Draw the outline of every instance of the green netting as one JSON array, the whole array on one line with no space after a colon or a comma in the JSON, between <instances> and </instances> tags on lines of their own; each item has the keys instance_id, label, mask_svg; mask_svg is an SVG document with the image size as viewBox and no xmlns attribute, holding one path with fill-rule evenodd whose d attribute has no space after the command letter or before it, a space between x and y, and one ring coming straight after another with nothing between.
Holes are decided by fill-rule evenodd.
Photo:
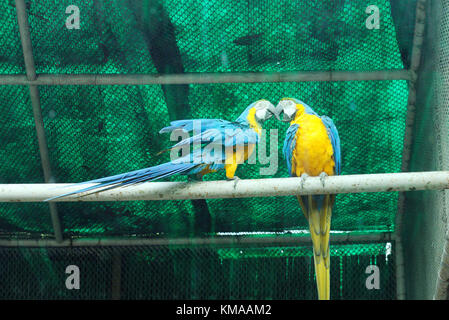
<instances>
[{"instance_id":1,"label":"green netting","mask_svg":"<svg viewBox=\"0 0 449 320\"><path fill-rule=\"evenodd\" d=\"M9 1L3 1L0 5L0 20L2 23L0 30L0 74L8 74L25 73L25 69L18 26L14 3L8 0Z\"/></svg>"},{"instance_id":2,"label":"green netting","mask_svg":"<svg viewBox=\"0 0 449 320\"><path fill-rule=\"evenodd\" d=\"M195 248L146 247L98 248L81 247L68 249L58 248L0 248L0 299L110 299L113 295L124 299L316 299L316 291L310 247L262 247L222 249L202 247ZM331 273L331 299L393 299L395 295L395 280L394 251L389 243L332 246ZM67 275L65 271L68 265L77 265L80 271L80 290L68 290L65 285ZM368 274L364 272L369 265L375 265L379 268L380 280L380 289L367 289L366 282ZM114 270L121 270L119 278Z\"/></svg>"},{"instance_id":3,"label":"green netting","mask_svg":"<svg viewBox=\"0 0 449 320\"><path fill-rule=\"evenodd\" d=\"M85 1L79 5L81 14L81 30L69 30L65 29L66 7L72 4L69 0L55 2L28 1L32 40L37 72L48 73L137 73L156 72L148 46L156 50L158 45L163 46L170 59L181 59L184 69L189 72L316 70L338 69L345 70L402 69L401 55L397 46L395 28L390 11L390 4L388 0L328 1L294 1L286 0L270 1L252 0L240 1L154 0L141 2L124 0L108 1ZM13 4L10 0L0 4L2 21L6 21L1 30L5 44L0 51L5 58L0 61L0 73L24 72L22 55L19 49L18 31ZM369 30L364 26L367 15L364 10L370 5L377 5L381 11L380 29ZM174 42L179 49L170 50ZM163 44L156 44L158 40Z\"/></svg>"}]
</instances>

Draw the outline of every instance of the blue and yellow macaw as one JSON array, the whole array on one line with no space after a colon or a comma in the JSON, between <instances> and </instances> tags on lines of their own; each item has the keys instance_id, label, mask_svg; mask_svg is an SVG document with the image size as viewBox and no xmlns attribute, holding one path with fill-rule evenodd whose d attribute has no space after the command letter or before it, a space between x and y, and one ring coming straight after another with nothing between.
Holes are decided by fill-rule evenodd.
<instances>
[{"instance_id":1,"label":"blue and yellow macaw","mask_svg":"<svg viewBox=\"0 0 449 320\"><path fill-rule=\"evenodd\" d=\"M284 142L283 153L286 160L290 176L302 177L302 184L308 176L319 176L324 185L324 178L329 175L339 175L341 171L340 141L337 129L332 120L326 116L320 116L311 109L308 105L301 101L293 98L283 98L275 109L283 113L282 121L290 123ZM308 195L297 197L303 212L309 223L309 228L313 244L314 260L319 300L330 300L330 261L329 238L332 209L335 199L335 195Z\"/></svg>"},{"instance_id":2,"label":"blue and yellow macaw","mask_svg":"<svg viewBox=\"0 0 449 320\"><path fill-rule=\"evenodd\" d=\"M168 133L175 130L194 131L194 136L182 140L169 149L180 148L187 145L197 144L201 147L194 149L190 153L172 161L155 166L130 172L80 183L80 184L93 183L98 183L97 185L84 188L48 199L46 201L84 192L93 193L155 180L172 176L176 174L185 175L194 175L201 177L208 173L225 169L227 179L236 179L235 173L238 166L249 158L261 136L263 122L269 119L275 112L274 105L266 100L260 100L249 105L241 115L234 121L218 119L179 120L171 122L169 126L162 129L159 133ZM215 148L210 148L209 152L204 152L206 144L214 144Z\"/></svg>"}]
</instances>

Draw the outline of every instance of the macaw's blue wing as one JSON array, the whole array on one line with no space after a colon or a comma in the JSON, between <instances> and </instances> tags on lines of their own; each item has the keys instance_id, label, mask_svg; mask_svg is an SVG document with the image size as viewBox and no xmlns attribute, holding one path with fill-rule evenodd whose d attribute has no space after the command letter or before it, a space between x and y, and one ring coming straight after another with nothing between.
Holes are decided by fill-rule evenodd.
<instances>
[{"instance_id":1,"label":"macaw's blue wing","mask_svg":"<svg viewBox=\"0 0 449 320\"><path fill-rule=\"evenodd\" d=\"M203 131L189 138L184 139L171 147L170 149L187 145L194 146L212 142L216 144L220 144L225 147L240 145L255 144L258 142L259 137L256 131L255 131L247 124L235 122L231 122L222 120L221 122L216 122L217 126Z\"/></svg>"},{"instance_id":2,"label":"macaw's blue wing","mask_svg":"<svg viewBox=\"0 0 449 320\"><path fill-rule=\"evenodd\" d=\"M288 129L286 133L286 136L284 141L283 152L284 157L286 160L289 174L292 175L292 166L291 162L293 154L293 149L295 148L296 142L296 133L300 125L296 124L292 124Z\"/></svg>"},{"instance_id":3,"label":"macaw's blue wing","mask_svg":"<svg viewBox=\"0 0 449 320\"><path fill-rule=\"evenodd\" d=\"M338 131L332 119L326 116L322 116L321 119L327 130L328 135L331 141L334 153L334 156L336 175L340 175L341 173L341 157L340 140L339 136Z\"/></svg>"}]
</instances>

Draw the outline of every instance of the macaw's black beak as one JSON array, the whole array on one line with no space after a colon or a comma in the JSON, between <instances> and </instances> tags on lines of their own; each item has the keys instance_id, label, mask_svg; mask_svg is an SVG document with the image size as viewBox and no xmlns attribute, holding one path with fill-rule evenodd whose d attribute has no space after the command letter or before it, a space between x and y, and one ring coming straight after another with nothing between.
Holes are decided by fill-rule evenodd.
<instances>
[{"instance_id":1,"label":"macaw's black beak","mask_svg":"<svg viewBox=\"0 0 449 320\"><path fill-rule=\"evenodd\" d=\"M283 111L282 114L283 112L283 116L281 121L284 122L291 122L293 119L294 118L293 115L291 116L287 114L287 113Z\"/></svg>"},{"instance_id":2,"label":"macaw's black beak","mask_svg":"<svg viewBox=\"0 0 449 320\"><path fill-rule=\"evenodd\" d=\"M296 104L289 100L281 100L276 107L276 111L277 109L279 113L278 119L282 121L283 122L290 122L294 119L296 112ZM282 114L282 119L280 118L280 114Z\"/></svg>"},{"instance_id":3,"label":"macaw's black beak","mask_svg":"<svg viewBox=\"0 0 449 320\"><path fill-rule=\"evenodd\" d=\"M279 121L280 119L280 114L282 111L282 110L277 108L272 104L271 104L268 109L269 113L271 113L271 115L274 115Z\"/></svg>"},{"instance_id":4,"label":"macaw's black beak","mask_svg":"<svg viewBox=\"0 0 449 320\"><path fill-rule=\"evenodd\" d=\"M272 117L274 114L273 112L275 109L273 104L267 100L261 100L257 102L257 105L255 105L256 110L256 114L255 115L257 120L261 122L264 122Z\"/></svg>"}]
</instances>

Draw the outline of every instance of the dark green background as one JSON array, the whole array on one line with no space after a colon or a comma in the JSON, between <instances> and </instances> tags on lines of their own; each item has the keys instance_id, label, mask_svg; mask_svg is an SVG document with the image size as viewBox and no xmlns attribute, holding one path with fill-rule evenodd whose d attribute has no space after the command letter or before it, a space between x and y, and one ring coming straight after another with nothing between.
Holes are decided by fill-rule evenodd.
<instances>
[{"instance_id":1,"label":"dark green background","mask_svg":"<svg viewBox=\"0 0 449 320\"><path fill-rule=\"evenodd\" d=\"M403 8L386 0L330 1L249 0L229 1L181 0L115 1L80 1L81 27L78 31L65 28L65 8L74 1L27 1L33 51L37 73L77 74L81 73L98 74L281 71L366 71L403 69L409 64L410 42L413 29L401 12L414 10L413 1L404 1ZM53 173L55 182L78 182L152 166L168 160L167 156L156 156L157 152L171 144L167 136L158 135L158 131L176 118L219 118L233 120L251 103L259 99L268 99L274 103L286 96L302 99L317 112L332 117L339 131L342 151L342 174L362 174L400 171L408 94L407 82L403 80L374 81L187 85L171 86L59 86L40 87L41 102ZM57 205L65 236L153 236L182 237L230 232L270 232L307 229L307 224L294 197L269 198L168 201L84 203L61 203ZM28 88L24 86L0 86L0 116L1 148L0 183L40 183L43 178ZM331 227L335 231L351 231L376 232L393 231L398 202L398 193L338 194ZM53 233L48 204L1 203L0 208L0 234L4 237L28 238L51 237ZM3 1L0 5L0 74L24 74L25 70L13 1ZM349 266L333 270L340 273L354 269L363 253L374 245L341 246L340 264L343 258ZM288 177L281 150L286 124L271 120L266 125L267 129L279 129L279 169L274 177ZM377 5L380 10L380 29L366 29L367 5ZM259 178L260 165L241 165L236 173L241 179ZM353 285L334 285L333 296L361 298ZM232 257L241 262L246 260L224 249L212 255ZM390 281L391 287L376 298L393 298L394 282ZM224 179L223 172L207 175L206 180ZM352 287L352 296L334 292ZM290 254L304 257L300 248L293 248ZM141 297L161 298L168 292L161 290L159 294ZM314 298L292 294L280 298ZM186 253L194 261L207 261L192 254ZM261 254L269 260L274 257L269 251ZM388 280L395 278L390 264ZM22 295L11 291L3 296ZM303 261L302 267L310 267L309 261ZM231 296L232 297L260 297L256 295ZM128 259L141 259L131 253ZM203 297L187 292L188 297ZM314 286L309 272L309 285ZM217 297L215 293L208 294L204 296ZM186 178L174 177L172 181Z\"/></svg>"}]
</instances>

